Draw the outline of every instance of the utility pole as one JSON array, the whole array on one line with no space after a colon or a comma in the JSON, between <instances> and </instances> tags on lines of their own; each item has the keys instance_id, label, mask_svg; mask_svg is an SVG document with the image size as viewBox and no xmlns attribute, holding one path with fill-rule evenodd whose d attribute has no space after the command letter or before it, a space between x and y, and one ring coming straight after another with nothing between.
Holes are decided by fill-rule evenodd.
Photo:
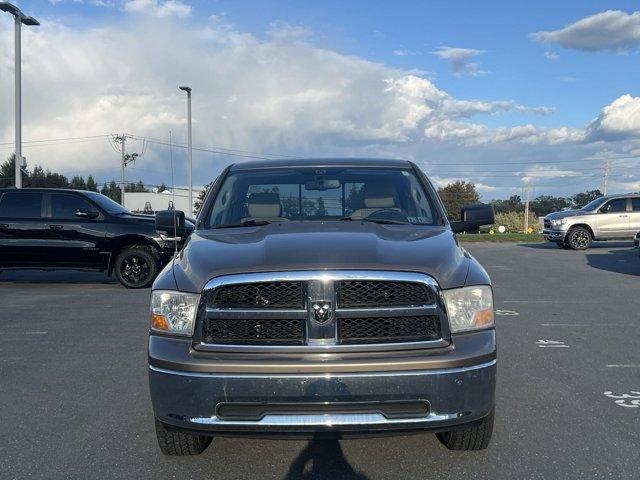
<instances>
[{"instance_id":1,"label":"utility pole","mask_svg":"<svg viewBox=\"0 0 640 480\"><path fill-rule=\"evenodd\" d=\"M125 168L129 163L133 162L141 155L137 153L127 154L126 151L126 144L127 138L133 139L134 137L123 133L123 134L115 136L112 139L115 144L119 144L120 148L118 152L121 156L121 178L120 182L121 198L121 205L124 206L125 194L126 181L125 180ZM144 155L144 147L142 153Z\"/></svg>"},{"instance_id":2,"label":"utility pole","mask_svg":"<svg viewBox=\"0 0 640 480\"><path fill-rule=\"evenodd\" d=\"M608 188L608 180L610 172L611 166L611 160L609 159L605 159L604 162L603 183L603 195L607 196Z\"/></svg>"},{"instance_id":3,"label":"utility pole","mask_svg":"<svg viewBox=\"0 0 640 480\"><path fill-rule=\"evenodd\" d=\"M529 211L530 195L532 188L531 184L527 183L525 186L525 201L524 224L524 234L528 233L529 223Z\"/></svg>"},{"instance_id":4,"label":"utility pole","mask_svg":"<svg viewBox=\"0 0 640 480\"><path fill-rule=\"evenodd\" d=\"M8 2L3 2L0 2L0 10L10 13L14 16L15 24L15 35L14 39L15 43L14 68L15 74L15 188L22 188L22 169L23 165L22 146L22 132L21 125L22 121L21 102L21 25L35 26L40 25L36 19L30 16L25 15L19 8Z\"/></svg>"},{"instance_id":5,"label":"utility pole","mask_svg":"<svg viewBox=\"0 0 640 480\"><path fill-rule=\"evenodd\" d=\"M183 91L187 92L187 99L188 121L188 215L191 216L193 215L192 186L192 124L191 101L192 91L191 87L185 86L180 86L179 89Z\"/></svg>"}]
</instances>

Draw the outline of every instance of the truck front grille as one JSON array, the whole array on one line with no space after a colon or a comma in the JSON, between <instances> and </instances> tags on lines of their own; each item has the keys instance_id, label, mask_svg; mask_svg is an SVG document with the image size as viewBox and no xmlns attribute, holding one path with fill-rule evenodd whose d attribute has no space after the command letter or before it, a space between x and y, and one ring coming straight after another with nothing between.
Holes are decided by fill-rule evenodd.
<instances>
[{"instance_id":1,"label":"truck front grille","mask_svg":"<svg viewBox=\"0 0 640 480\"><path fill-rule=\"evenodd\" d=\"M303 283L299 281L274 281L270 282L262 282L226 285L217 288L210 297L208 306L220 308L250 309L257 308L282 309L293 308L304 308L305 301L304 296Z\"/></svg>"},{"instance_id":2,"label":"truck front grille","mask_svg":"<svg viewBox=\"0 0 640 480\"><path fill-rule=\"evenodd\" d=\"M300 319L225 319L207 318L203 323L203 330L202 334L204 342L214 344L257 345L261 344L294 345L300 345L304 343L304 320Z\"/></svg>"},{"instance_id":3,"label":"truck front grille","mask_svg":"<svg viewBox=\"0 0 640 480\"><path fill-rule=\"evenodd\" d=\"M443 311L438 302L437 284L430 277L415 273L363 271L301 271L277 273L255 273L218 277L209 282L203 294L198 316L199 329L195 339L196 348L212 350L242 346L256 348L273 346L301 348L310 352L345 351L370 349L375 344L385 345L378 349L410 348L442 346L448 344L449 336Z\"/></svg>"},{"instance_id":4,"label":"truck front grille","mask_svg":"<svg viewBox=\"0 0 640 480\"><path fill-rule=\"evenodd\" d=\"M338 323L338 338L342 344L373 343L414 342L436 340L441 338L440 323L437 315L422 316L378 317L341 318Z\"/></svg>"},{"instance_id":5,"label":"truck front grille","mask_svg":"<svg viewBox=\"0 0 640 480\"><path fill-rule=\"evenodd\" d=\"M401 306L422 305L432 304L434 300L432 290L424 284L408 282L392 281L360 280L347 280L338 282L336 286L339 307L344 308Z\"/></svg>"}]
</instances>

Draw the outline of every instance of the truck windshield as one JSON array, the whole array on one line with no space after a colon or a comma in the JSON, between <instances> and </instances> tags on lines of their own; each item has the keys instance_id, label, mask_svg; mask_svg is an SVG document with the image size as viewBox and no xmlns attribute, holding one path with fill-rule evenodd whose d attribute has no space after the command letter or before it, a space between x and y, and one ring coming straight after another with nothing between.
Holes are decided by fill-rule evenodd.
<instances>
[{"instance_id":1,"label":"truck windshield","mask_svg":"<svg viewBox=\"0 0 640 480\"><path fill-rule=\"evenodd\" d=\"M217 228L291 221L360 220L394 224L434 225L438 218L431 199L414 173L412 169L369 167L328 167L324 168L305 168L252 170L232 172L227 176L216 197L204 223L211 228Z\"/></svg>"},{"instance_id":2,"label":"truck windshield","mask_svg":"<svg viewBox=\"0 0 640 480\"><path fill-rule=\"evenodd\" d=\"M583 207L582 206L581 210L586 211L591 211L596 209L603 204L606 199L605 197L601 197L594 200L593 200Z\"/></svg>"},{"instance_id":3,"label":"truck windshield","mask_svg":"<svg viewBox=\"0 0 640 480\"><path fill-rule=\"evenodd\" d=\"M129 211L119 204L108 197L99 193L95 192L85 192L87 196L102 208L106 211L111 214L116 215L124 213L126 214L130 213Z\"/></svg>"}]
</instances>

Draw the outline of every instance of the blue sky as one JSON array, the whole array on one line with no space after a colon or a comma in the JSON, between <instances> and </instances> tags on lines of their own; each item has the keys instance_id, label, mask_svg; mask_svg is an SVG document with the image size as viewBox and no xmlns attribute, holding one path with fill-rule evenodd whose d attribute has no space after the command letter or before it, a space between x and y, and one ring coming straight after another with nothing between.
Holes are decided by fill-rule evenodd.
<instances>
[{"instance_id":1,"label":"blue sky","mask_svg":"<svg viewBox=\"0 0 640 480\"><path fill-rule=\"evenodd\" d=\"M20 1L21 8L43 21L39 33L25 32L25 72L38 69L29 53L59 57L46 69L59 100L42 95L46 111L25 104L25 111L34 115L25 119L25 139L59 138L71 128L74 137L124 131L151 138L166 137L170 128L179 142L184 136L184 116L179 95L173 98L171 82L194 83L195 144L235 149L298 155L384 155L415 159L441 183L461 177L484 186L484 198L509 196L533 178L537 193L568 194L581 189L600 187L596 162L584 159L592 156L633 157L640 153L640 74L639 61L640 19L637 2L541 2L355 2L142 0L124 1ZM71 174L100 169L102 180L117 174L117 168L108 167L107 151L95 155L96 161L85 160L87 148L55 146L56 154L50 165ZM146 181L166 181L166 148L148 143L148 156L127 172ZM615 160L613 186L619 189L640 189L640 180L634 171L635 159ZM232 159L200 151L196 158L196 181L204 183ZM121 70L114 58L107 62L120 71L112 76L91 63L91 51L97 52L94 61L100 63L111 47L124 49ZM122 98L137 105L144 124L119 109L106 120L105 107L117 109ZM0 49L0 84L9 78L11 50L5 41ZM0 143L11 140L11 114L0 117ZM30 160L46 164L46 156L34 148ZM68 95L76 118L72 120L61 99ZM0 18L0 34L7 38L9 22ZM143 73L124 73L134 62ZM38 88L38 81L25 79L26 87ZM184 161L182 149L176 150L176 162ZM0 107L9 106L11 98L2 98ZM72 75L72 82L55 83ZM64 64L78 62L80 69ZM37 46L28 46L30 35Z\"/></svg>"}]
</instances>

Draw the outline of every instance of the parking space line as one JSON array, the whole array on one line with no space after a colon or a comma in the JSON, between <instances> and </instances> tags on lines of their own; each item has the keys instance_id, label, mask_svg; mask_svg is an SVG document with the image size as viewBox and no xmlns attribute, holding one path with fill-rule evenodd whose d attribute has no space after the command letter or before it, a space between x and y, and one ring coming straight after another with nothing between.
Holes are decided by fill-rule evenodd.
<instances>
[{"instance_id":1,"label":"parking space line","mask_svg":"<svg viewBox=\"0 0 640 480\"><path fill-rule=\"evenodd\" d=\"M587 301L557 300L505 300L501 303L529 303L552 304L556 303L560 304L592 304L603 303L598 301Z\"/></svg>"},{"instance_id":2,"label":"parking space line","mask_svg":"<svg viewBox=\"0 0 640 480\"><path fill-rule=\"evenodd\" d=\"M602 328L613 327L639 327L640 323L638 324L613 324L609 323L605 324L600 324L578 323L541 323L540 326L551 327L557 326L560 327L598 327Z\"/></svg>"},{"instance_id":3,"label":"parking space line","mask_svg":"<svg viewBox=\"0 0 640 480\"><path fill-rule=\"evenodd\" d=\"M606 365L607 368L640 368L640 364L612 364L610 365Z\"/></svg>"}]
</instances>

